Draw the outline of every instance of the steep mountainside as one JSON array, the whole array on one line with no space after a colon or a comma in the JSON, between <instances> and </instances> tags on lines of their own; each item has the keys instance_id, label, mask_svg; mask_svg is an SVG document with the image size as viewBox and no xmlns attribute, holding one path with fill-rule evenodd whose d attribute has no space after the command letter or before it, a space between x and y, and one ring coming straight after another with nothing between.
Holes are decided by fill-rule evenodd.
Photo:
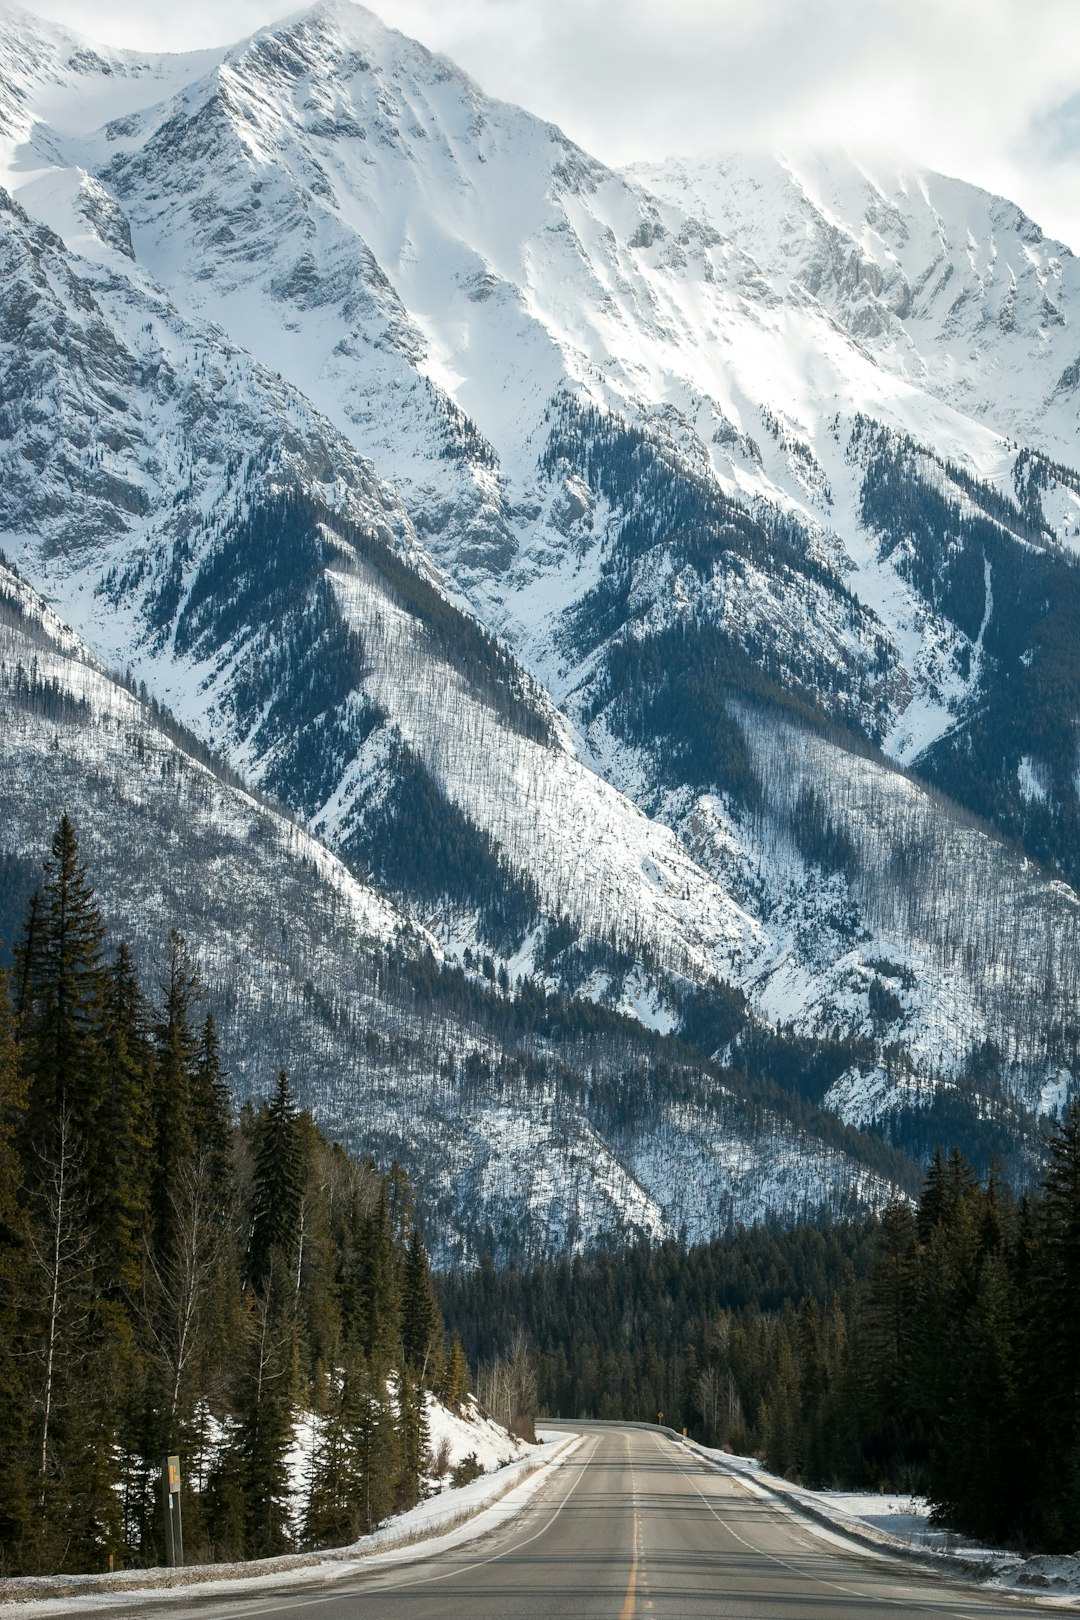
<instances>
[{"instance_id":1,"label":"steep mountainside","mask_svg":"<svg viewBox=\"0 0 1080 1620\"><path fill-rule=\"evenodd\" d=\"M468 970L487 953L512 997L571 988L919 1151L946 1129L980 1152L1068 1094L1076 1071L1080 832L1077 639L1076 262L1007 203L935 175L873 177L849 163L717 162L615 174L528 113L492 101L455 68L343 0L330 0L225 52L150 61L94 49L16 12L2 17L0 516L8 552L108 665L126 668L361 875L374 880ZM536 1174L509 1103L491 1183L512 1210L511 1147L524 1182ZM679 1142L708 1127L686 1114Z\"/></svg>"},{"instance_id":2,"label":"steep mountainside","mask_svg":"<svg viewBox=\"0 0 1080 1620\"><path fill-rule=\"evenodd\" d=\"M742 1221L872 1205L912 1179L911 1165L788 1094L736 1074L722 1076L683 1047L645 1033L632 1021L538 991L516 1001L483 976L440 965L437 945L280 811L249 792L169 716L111 677L25 583L0 563L0 722L6 752L0 782L4 901L0 929L15 937L54 822L64 808L75 818L112 938L130 940L147 983L154 984L170 926L180 926L200 967L221 1032L226 1066L239 1095L265 1096L281 1064L327 1128L359 1150L402 1159L447 1236L445 1258L473 1256L482 1245L505 1257L559 1251L610 1232L701 1233Z\"/></svg>"}]
</instances>

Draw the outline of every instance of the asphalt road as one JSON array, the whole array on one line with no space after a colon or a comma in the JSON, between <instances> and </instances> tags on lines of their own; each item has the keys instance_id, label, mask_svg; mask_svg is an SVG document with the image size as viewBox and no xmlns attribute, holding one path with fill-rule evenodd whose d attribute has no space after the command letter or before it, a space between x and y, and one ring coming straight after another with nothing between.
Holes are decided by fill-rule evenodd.
<instances>
[{"instance_id":1,"label":"asphalt road","mask_svg":"<svg viewBox=\"0 0 1080 1620\"><path fill-rule=\"evenodd\" d=\"M177 1620L238 1620L242 1617L286 1617L290 1620L626 1620L872 1620L924 1616L978 1618L1063 1611L1030 1601L996 1597L909 1567L838 1547L751 1494L738 1480L705 1467L679 1444L654 1432L614 1427L589 1431L582 1446L551 1477L525 1513L504 1528L445 1555L320 1587L220 1600L211 1596L142 1605L135 1612Z\"/></svg>"}]
</instances>

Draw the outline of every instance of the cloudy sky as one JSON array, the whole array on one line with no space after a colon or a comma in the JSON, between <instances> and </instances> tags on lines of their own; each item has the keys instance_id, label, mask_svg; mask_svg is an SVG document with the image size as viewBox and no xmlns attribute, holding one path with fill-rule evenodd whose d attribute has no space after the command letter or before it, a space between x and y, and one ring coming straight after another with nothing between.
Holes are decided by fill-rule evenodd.
<instances>
[{"instance_id":1,"label":"cloudy sky","mask_svg":"<svg viewBox=\"0 0 1080 1620\"><path fill-rule=\"evenodd\" d=\"M1080 253L1080 0L448 0L375 0L382 19L452 56L488 90L556 121L584 146L609 162L735 147L844 147L857 153L910 157L1006 193ZM141 48L178 49L232 41L294 9L286 0L194 0L162 9L132 0L23 0L27 8L61 20L98 40Z\"/></svg>"}]
</instances>

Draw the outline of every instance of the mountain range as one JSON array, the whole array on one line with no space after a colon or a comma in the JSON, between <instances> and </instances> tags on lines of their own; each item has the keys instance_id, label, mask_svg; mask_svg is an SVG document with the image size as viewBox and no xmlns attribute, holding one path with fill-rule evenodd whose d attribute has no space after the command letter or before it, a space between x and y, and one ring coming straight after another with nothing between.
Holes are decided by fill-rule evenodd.
<instances>
[{"instance_id":1,"label":"mountain range","mask_svg":"<svg viewBox=\"0 0 1080 1620\"><path fill-rule=\"evenodd\" d=\"M72 812L112 928L152 961L155 917L180 916L224 1023L237 1094L262 1094L282 1061L327 1130L406 1164L464 1256L554 1251L623 1230L704 1235L739 1221L883 1202L939 1139L1031 1171L1041 1125L1076 1089L1080 970L1080 571L1080 264L1010 203L957 180L834 157L689 159L616 172L357 6L331 0L226 50L156 58L99 48L20 11L0 11L0 493L5 935L12 938L53 818Z\"/></svg>"}]
</instances>

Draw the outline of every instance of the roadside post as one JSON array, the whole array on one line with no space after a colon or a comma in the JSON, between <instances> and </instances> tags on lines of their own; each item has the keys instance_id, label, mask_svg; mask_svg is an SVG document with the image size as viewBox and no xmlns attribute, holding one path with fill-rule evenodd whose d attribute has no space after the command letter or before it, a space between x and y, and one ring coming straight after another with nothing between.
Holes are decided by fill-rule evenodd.
<instances>
[{"instance_id":1,"label":"roadside post","mask_svg":"<svg viewBox=\"0 0 1080 1620\"><path fill-rule=\"evenodd\" d=\"M173 1455L166 1458L162 1468L162 1480L165 1520L167 1563L169 1567L182 1567L184 1563L180 1491L181 1487L179 1457Z\"/></svg>"}]
</instances>

